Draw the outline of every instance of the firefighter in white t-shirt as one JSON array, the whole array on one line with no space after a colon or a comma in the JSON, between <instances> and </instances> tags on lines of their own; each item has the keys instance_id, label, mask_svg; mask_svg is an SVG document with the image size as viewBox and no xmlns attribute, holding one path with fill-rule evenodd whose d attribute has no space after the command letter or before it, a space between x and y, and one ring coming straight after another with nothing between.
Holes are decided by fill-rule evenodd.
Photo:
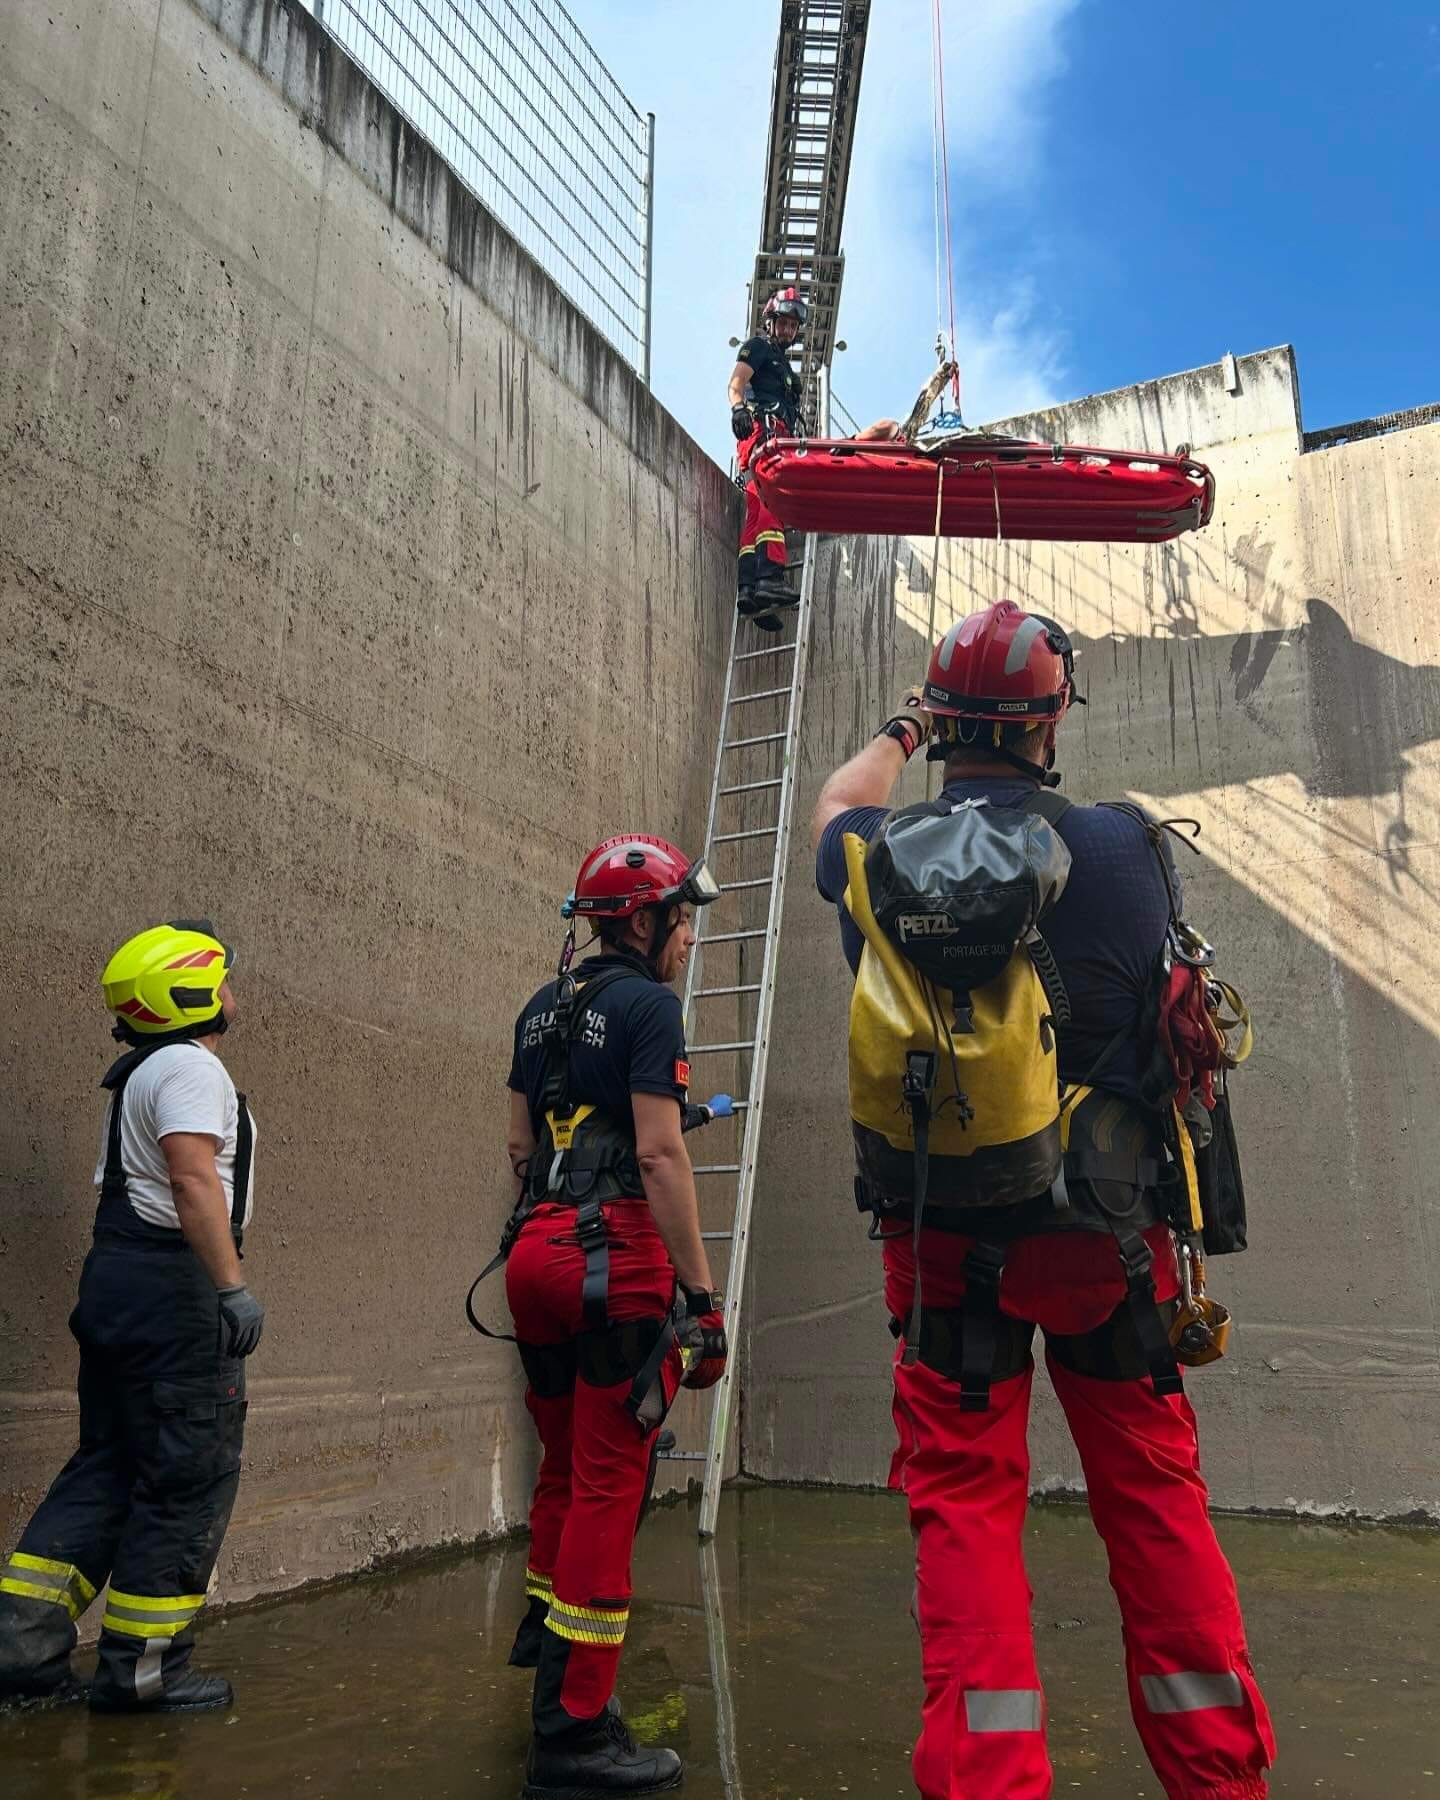
<instances>
[{"instance_id":1,"label":"firefighter in white t-shirt","mask_svg":"<svg viewBox=\"0 0 1440 1800\"><path fill-rule=\"evenodd\" d=\"M69 1665L78 1619L108 1579L96 1675L88 1693L92 1710L167 1712L223 1707L233 1699L228 1681L190 1668L195 1627L238 1487L245 1403L244 1361L259 1341L265 1313L243 1282L239 1245L251 1211L254 1121L217 1053L236 1008L228 979L235 957L204 920L159 925L129 940L113 955L101 979L116 1038L130 1046L103 1078L109 1099L95 1179L100 1201L70 1327L79 1345L80 1444L33 1516L0 1575L0 1700L82 1697Z\"/></svg>"}]
</instances>

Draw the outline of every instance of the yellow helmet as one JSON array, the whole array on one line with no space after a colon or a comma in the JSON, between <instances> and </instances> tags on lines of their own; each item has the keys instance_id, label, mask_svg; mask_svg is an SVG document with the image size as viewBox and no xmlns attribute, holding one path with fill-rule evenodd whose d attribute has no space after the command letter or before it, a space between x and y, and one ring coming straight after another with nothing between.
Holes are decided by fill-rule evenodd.
<instances>
[{"instance_id":1,"label":"yellow helmet","mask_svg":"<svg viewBox=\"0 0 1440 1800\"><path fill-rule=\"evenodd\" d=\"M106 1006L117 1016L119 1030L127 1036L150 1038L176 1033L222 1019L220 988L234 964L234 953L215 936L210 920L183 920L155 926L129 939L111 957L101 977Z\"/></svg>"}]
</instances>

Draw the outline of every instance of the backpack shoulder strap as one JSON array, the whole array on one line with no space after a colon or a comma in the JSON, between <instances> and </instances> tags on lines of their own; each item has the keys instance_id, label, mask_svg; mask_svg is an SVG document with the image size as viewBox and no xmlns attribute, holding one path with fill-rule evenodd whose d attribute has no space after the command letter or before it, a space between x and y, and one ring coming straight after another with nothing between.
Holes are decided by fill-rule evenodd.
<instances>
[{"instance_id":1,"label":"backpack shoulder strap","mask_svg":"<svg viewBox=\"0 0 1440 1800\"><path fill-rule=\"evenodd\" d=\"M1075 803L1067 797L1052 789L1040 789L1024 798L1017 810L1038 815L1055 827L1073 807Z\"/></svg>"}]
</instances>

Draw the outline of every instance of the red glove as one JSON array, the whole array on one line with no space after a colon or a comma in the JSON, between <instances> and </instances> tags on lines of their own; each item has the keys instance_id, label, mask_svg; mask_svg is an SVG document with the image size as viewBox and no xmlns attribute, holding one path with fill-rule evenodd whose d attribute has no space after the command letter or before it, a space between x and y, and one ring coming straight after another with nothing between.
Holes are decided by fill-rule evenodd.
<instances>
[{"instance_id":1,"label":"red glove","mask_svg":"<svg viewBox=\"0 0 1440 1800\"><path fill-rule=\"evenodd\" d=\"M728 1355L728 1345L724 1328L721 1296L701 1290L682 1289L686 1307L686 1319L683 1337L686 1368L681 1384L690 1389L706 1389L718 1382L724 1371Z\"/></svg>"}]
</instances>

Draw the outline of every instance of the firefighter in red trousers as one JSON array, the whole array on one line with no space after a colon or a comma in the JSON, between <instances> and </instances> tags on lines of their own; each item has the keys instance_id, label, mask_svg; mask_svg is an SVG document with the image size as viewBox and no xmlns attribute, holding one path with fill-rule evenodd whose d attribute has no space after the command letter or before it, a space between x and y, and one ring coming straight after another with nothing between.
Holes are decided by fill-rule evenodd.
<instances>
[{"instance_id":1,"label":"firefighter in red trousers","mask_svg":"<svg viewBox=\"0 0 1440 1800\"><path fill-rule=\"evenodd\" d=\"M744 479L745 507L738 556L738 611L761 629L773 633L783 629L779 612L798 604L799 597L788 581L784 526L765 505L749 469L753 454L771 436L797 436L805 429L800 408L803 391L801 377L791 366L787 352L796 342L807 320L807 305L796 288L791 285L772 294L762 311L762 330L740 346L728 383L732 430L737 442L737 463ZM896 438L900 428L894 419L878 420L856 434L858 440Z\"/></svg>"},{"instance_id":2,"label":"firefighter in red trousers","mask_svg":"<svg viewBox=\"0 0 1440 1800\"><path fill-rule=\"evenodd\" d=\"M1178 1282L1171 1238L1138 1175L1136 1185L1096 1183L1130 1199L1132 1215L1107 1229L1045 1229L1052 1193L1037 1197L1037 1230L1010 1241L988 1292L973 1237L925 1223L920 1235L921 1323L918 1361L903 1355L917 1272L909 1209L877 1210L888 1308L896 1331L893 1486L906 1494L917 1547L916 1609L926 1694L913 1774L925 1800L1039 1800L1053 1791L1022 1552L1028 1470L1026 1439L1035 1324L1044 1332L1047 1367L1081 1458L1090 1505L1121 1609L1131 1710L1147 1755L1171 1800L1246 1800L1265 1795L1275 1742L1247 1649L1235 1583L1209 1521L1194 1418L1171 1359L1168 1380L1156 1379ZM820 893L839 905L842 941L853 972L861 964L862 936L846 909L846 833L873 843L886 823L892 790L907 760L934 734L929 757L943 761L945 800L1022 807L1051 782L1056 729L1073 697L1071 645L1059 628L1004 601L955 625L935 649L924 688L824 785L812 822ZM1043 930L1068 994L1072 1020L1057 1032L1061 1083L1092 1083L1116 1146L1144 1140L1138 1014L1170 918L1162 874L1141 820L1109 807L1072 805L1054 826L1071 854L1069 879ZM989 1361L977 1400L964 1386L967 1347L983 1314ZM1082 1210L1086 1183L1070 1180L1069 1205Z\"/></svg>"},{"instance_id":3,"label":"firefighter in red trousers","mask_svg":"<svg viewBox=\"0 0 1440 1800\"><path fill-rule=\"evenodd\" d=\"M693 1173L685 1144L688 1074L681 1005L673 987L693 946L692 909L719 897L709 870L657 837L608 838L585 858L565 912L594 926L601 950L569 972L570 937L560 976L537 991L516 1020L508 1148L517 1183L517 1210L508 1230L507 1293L543 1455L531 1513L530 1613L512 1659L525 1665L539 1636L526 1795L650 1794L680 1785L682 1761L669 1749L637 1749L612 1698L629 1614L632 1547L648 1486L656 1435L679 1384L704 1388L720 1378L727 1353L722 1317L701 1235Z\"/></svg>"},{"instance_id":4,"label":"firefighter in red trousers","mask_svg":"<svg viewBox=\"0 0 1440 1800\"><path fill-rule=\"evenodd\" d=\"M732 428L737 444L737 464L745 478L745 511L738 556L738 610L766 631L780 630L776 609L796 605L799 597L787 580L787 554L783 527L763 503L758 487L748 472L753 452L771 435L796 436L800 429L801 378L789 363L788 350L797 340L808 316L806 304L793 286L771 295L762 312L762 330L740 346L728 386Z\"/></svg>"}]
</instances>

